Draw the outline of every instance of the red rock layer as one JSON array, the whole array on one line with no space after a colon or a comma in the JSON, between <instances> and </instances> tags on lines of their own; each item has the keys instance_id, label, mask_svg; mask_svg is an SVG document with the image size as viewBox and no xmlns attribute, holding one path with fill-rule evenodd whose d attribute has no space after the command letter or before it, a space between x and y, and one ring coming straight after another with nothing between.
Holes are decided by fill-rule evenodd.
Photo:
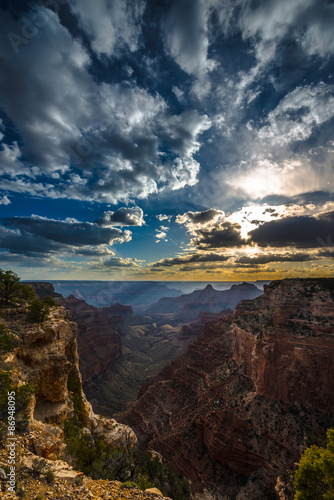
<instances>
[{"instance_id":1,"label":"red rock layer","mask_svg":"<svg viewBox=\"0 0 334 500\"><path fill-rule=\"evenodd\" d=\"M326 429L334 424L330 394L334 394L332 363L333 317L333 292L330 288L330 283L317 280L285 280L266 287L264 296L241 304L233 315L208 324L204 333L188 346L188 351L170 363L155 377L143 384L138 400L117 418L132 427L141 441L146 443L148 447L160 452L172 465L191 480L194 493L205 487L216 489L227 495L243 494L243 498L266 499L273 494L277 476L298 460L307 435L324 436Z\"/></svg>"},{"instance_id":2,"label":"red rock layer","mask_svg":"<svg viewBox=\"0 0 334 500\"><path fill-rule=\"evenodd\" d=\"M257 393L288 402L296 401L306 406L334 412L334 305L329 288L318 283L314 280L284 280L280 282L274 282L265 288L264 296L254 301L242 302L236 310L231 331L234 358L244 374L252 378Z\"/></svg>"},{"instance_id":3,"label":"red rock layer","mask_svg":"<svg viewBox=\"0 0 334 500\"><path fill-rule=\"evenodd\" d=\"M121 340L119 335L115 327L113 318L107 318L98 310L95 307L88 304L83 300L78 299L73 296L70 296L64 299L65 306L71 310L72 314L72 318L78 325L78 348L80 369L83 384L92 378L103 373L107 366L122 355Z\"/></svg>"}]
</instances>

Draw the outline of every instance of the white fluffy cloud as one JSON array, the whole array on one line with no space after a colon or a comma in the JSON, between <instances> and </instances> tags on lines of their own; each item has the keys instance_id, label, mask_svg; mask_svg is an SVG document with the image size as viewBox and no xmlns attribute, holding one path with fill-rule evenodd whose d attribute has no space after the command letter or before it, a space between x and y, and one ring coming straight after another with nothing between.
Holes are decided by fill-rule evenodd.
<instances>
[{"instance_id":1,"label":"white fluffy cloud","mask_svg":"<svg viewBox=\"0 0 334 500\"><path fill-rule=\"evenodd\" d=\"M145 7L145 2L142 0L94 0L94 2L87 0L72 0L71 5L72 11L77 15L81 26L90 38L93 49L98 55L117 56L121 49L126 48L131 51L135 51L138 47L140 43L141 29L141 20Z\"/></svg>"},{"instance_id":2,"label":"white fluffy cloud","mask_svg":"<svg viewBox=\"0 0 334 500\"><path fill-rule=\"evenodd\" d=\"M3 196L0 200L0 205L7 205L11 203L10 199L5 195L6 196Z\"/></svg>"},{"instance_id":3,"label":"white fluffy cloud","mask_svg":"<svg viewBox=\"0 0 334 500\"><path fill-rule=\"evenodd\" d=\"M334 116L334 85L329 85L322 82L316 85L300 86L285 96L278 105L268 116L268 124L260 129L258 134L261 139L267 139L272 143L276 143L282 145L296 141L305 140L309 138L315 128L322 124Z\"/></svg>"}]
</instances>

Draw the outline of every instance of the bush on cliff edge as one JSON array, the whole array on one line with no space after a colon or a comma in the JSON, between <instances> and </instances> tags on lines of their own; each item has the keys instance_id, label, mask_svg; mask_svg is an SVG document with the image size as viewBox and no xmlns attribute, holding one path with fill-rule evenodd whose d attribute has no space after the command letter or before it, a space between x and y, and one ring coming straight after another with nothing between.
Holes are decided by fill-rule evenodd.
<instances>
[{"instance_id":1,"label":"bush on cliff edge","mask_svg":"<svg viewBox=\"0 0 334 500\"><path fill-rule=\"evenodd\" d=\"M334 500L334 429L327 430L327 447L325 448L314 445L306 449L301 458L298 468L295 473L295 480L294 484L296 491L295 500Z\"/></svg>"}]
</instances>

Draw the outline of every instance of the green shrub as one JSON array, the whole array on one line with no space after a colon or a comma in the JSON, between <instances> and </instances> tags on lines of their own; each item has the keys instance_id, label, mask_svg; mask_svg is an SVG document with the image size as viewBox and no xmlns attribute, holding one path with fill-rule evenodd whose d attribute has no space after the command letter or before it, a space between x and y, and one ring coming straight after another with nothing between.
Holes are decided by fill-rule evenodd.
<instances>
[{"instance_id":1,"label":"green shrub","mask_svg":"<svg viewBox=\"0 0 334 500\"><path fill-rule=\"evenodd\" d=\"M28 307L28 313L27 320L34 323L41 323L47 319L49 311L49 305L38 299L34 299L30 304Z\"/></svg>"},{"instance_id":2,"label":"green shrub","mask_svg":"<svg viewBox=\"0 0 334 500\"><path fill-rule=\"evenodd\" d=\"M137 484L133 482L127 481L123 483L122 483L119 489L130 489L137 488Z\"/></svg>"},{"instance_id":3,"label":"green shrub","mask_svg":"<svg viewBox=\"0 0 334 500\"><path fill-rule=\"evenodd\" d=\"M55 475L53 471L49 470L48 470L46 474L46 479L47 483L51 485L54 484L55 480Z\"/></svg>"},{"instance_id":4,"label":"green shrub","mask_svg":"<svg viewBox=\"0 0 334 500\"><path fill-rule=\"evenodd\" d=\"M16 490L16 492L17 496L21 499L25 498L26 494L25 490L23 486L18 486Z\"/></svg>"},{"instance_id":5,"label":"green shrub","mask_svg":"<svg viewBox=\"0 0 334 500\"><path fill-rule=\"evenodd\" d=\"M18 291L19 285L19 281L20 279L17 274L11 271L5 271L0 268L0 296L2 303L6 306L8 306L9 302L14 299Z\"/></svg>"},{"instance_id":6,"label":"green shrub","mask_svg":"<svg viewBox=\"0 0 334 500\"><path fill-rule=\"evenodd\" d=\"M11 351L20 344L20 340L5 327L4 325L0 324L0 351L2 354Z\"/></svg>"},{"instance_id":7,"label":"green shrub","mask_svg":"<svg viewBox=\"0 0 334 500\"><path fill-rule=\"evenodd\" d=\"M59 307L59 304L50 296L46 297L45 297L42 302L43 302L49 306L54 307Z\"/></svg>"},{"instance_id":8,"label":"green shrub","mask_svg":"<svg viewBox=\"0 0 334 500\"><path fill-rule=\"evenodd\" d=\"M6 307L12 304L16 305L18 303L27 302L31 302L37 299L37 296L32 286L20 283L20 279L17 274L12 271L5 271L0 268L0 299L2 304ZM48 305L56 305L51 303Z\"/></svg>"},{"instance_id":9,"label":"green shrub","mask_svg":"<svg viewBox=\"0 0 334 500\"><path fill-rule=\"evenodd\" d=\"M82 477L78 476L77 476L74 481L74 484L77 486L82 486L83 482L83 481Z\"/></svg>"},{"instance_id":10,"label":"green shrub","mask_svg":"<svg viewBox=\"0 0 334 500\"><path fill-rule=\"evenodd\" d=\"M18 283L16 288L15 297L20 302L30 302L37 298L37 296L34 290L31 286L22 284L23 283Z\"/></svg>"}]
</instances>

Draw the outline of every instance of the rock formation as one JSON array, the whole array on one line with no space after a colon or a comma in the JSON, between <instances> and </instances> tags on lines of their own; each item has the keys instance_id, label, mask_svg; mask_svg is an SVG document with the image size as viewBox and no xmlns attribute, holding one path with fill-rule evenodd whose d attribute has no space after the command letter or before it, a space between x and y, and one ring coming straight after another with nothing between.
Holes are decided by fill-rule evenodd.
<instances>
[{"instance_id":1,"label":"rock formation","mask_svg":"<svg viewBox=\"0 0 334 500\"><path fill-rule=\"evenodd\" d=\"M153 500L158 496L149 492L145 493L132 488L124 492L119 482L107 481L94 481L75 469L69 460L64 441L63 423L74 414L73 392L81 398L83 405L80 415L85 426L83 431L95 437L103 434L107 443L113 447L132 446L138 440L130 428L111 419L95 415L82 390L77 344L77 325L68 319L69 312L62 307L51 307L47 320L40 324L31 324L26 321L27 308L23 306L4 310L0 323L20 340L19 346L3 355L1 370L2 375L10 367L13 386L23 386L29 382L37 386L37 393L32 397L28 408L29 414L28 427L24 434L17 430L15 434L15 469L16 487L21 489L19 497L8 491L6 478L2 477L8 469L9 452L6 437L1 428L0 437L0 467L3 471L0 480L0 498L4 500L22 498L23 491L25 498L53 498L58 500L68 498L84 499L91 498L133 498ZM47 482L47 472L52 475L52 484ZM1 386L1 403L5 396ZM36 463L44 466L37 469Z\"/></svg>"},{"instance_id":2,"label":"rock formation","mask_svg":"<svg viewBox=\"0 0 334 500\"><path fill-rule=\"evenodd\" d=\"M326 429L334 425L333 406L334 401L333 344L334 287L333 280L284 280L265 287L264 295L251 301L243 301L230 316L220 318L218 322L208 324L204 333L189 345L187 351L168 365L157 375L144 383L137 401L129 405L127 410L117 418L133 428L141 442L160 453L176 468L191 480L193 491L198 493L207 488L238 499L259 500L273 498L277 479L299 459L308 436L325 436ZM282 491L278 481L277 491Z\"/></svg>"}]
</instances>

